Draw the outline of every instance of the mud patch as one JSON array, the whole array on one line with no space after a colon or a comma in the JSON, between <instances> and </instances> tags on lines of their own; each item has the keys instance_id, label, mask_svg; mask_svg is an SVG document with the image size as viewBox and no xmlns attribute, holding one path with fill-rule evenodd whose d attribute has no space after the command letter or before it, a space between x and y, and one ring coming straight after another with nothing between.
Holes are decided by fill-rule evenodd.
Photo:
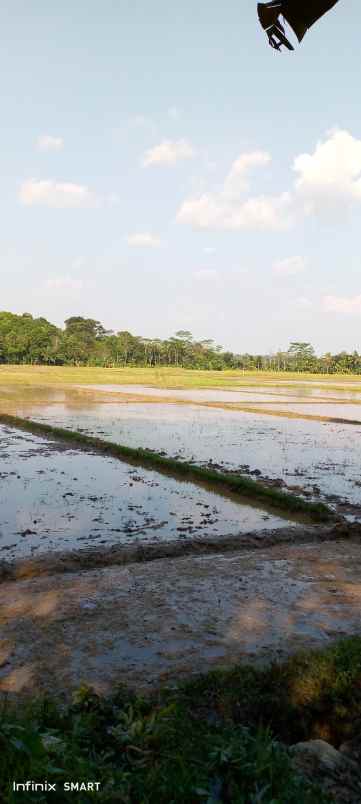
<instances>
[{"instance_id":1,"label":"mud patch","mask_svg":"<svg viewBox=\"0 0 361 804\"><path fill-rule=\"evenodd\" d=\"M260 663L285 656L300 648L321 646L338 636L358 633L361 596L360 565L361 545L349 541L327 542L321 544L279 545L266 549L195 556L95 569L2 583L0 590L0 645L1 651L0 688L2 692L22 694L38 691L67 694L82 682L91 683L98 691L107 692L120 680L144 690L165 681L169 682L190 674L251 659Z\"/></svg>"}]
</instances>

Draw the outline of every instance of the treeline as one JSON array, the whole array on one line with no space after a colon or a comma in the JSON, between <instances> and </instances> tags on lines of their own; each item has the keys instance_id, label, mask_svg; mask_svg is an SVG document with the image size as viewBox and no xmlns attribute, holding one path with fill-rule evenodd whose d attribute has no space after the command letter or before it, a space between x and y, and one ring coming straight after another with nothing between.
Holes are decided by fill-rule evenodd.
<instances>
[{"instance_id":1,"label":"treeline","mask_svg":"<svg viewBox=\"0 0 361 804\"><path fill-rule=\"evenodd\" d=\"M0 312L0 363L115 367L126 366L177 366L186 368L222 370L226 369L288 371L306 371L316 373L340 373L361 374L361 357L356 350L351 354L344 351L337 354L328 353L317 357L311 344L306 342L292 342L287 350L265 355L238 354L225 350L211 339L195 340L189 331L181 330L168 339L146 338L123 331L114 332L106 329L99 321L78 316L67 318L63 330L41 317L36 319L29 313L18 315L8 312Z\"/></svg>"}]
</instances>

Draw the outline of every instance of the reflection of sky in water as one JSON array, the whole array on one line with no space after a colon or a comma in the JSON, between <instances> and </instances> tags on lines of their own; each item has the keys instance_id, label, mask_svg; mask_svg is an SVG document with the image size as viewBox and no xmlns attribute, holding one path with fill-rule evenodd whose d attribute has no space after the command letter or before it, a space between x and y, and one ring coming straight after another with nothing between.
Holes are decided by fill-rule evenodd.
<instances>
[{"instance_id":1,"label":"reflection of sky in water","mask_svg":"<svg viewBox=\"0 0 361 804\"><path fill-rule=\"evenodd\" d=\"M333 400L338 398L356 402L361 400L361 391L346 388L341 391L324 388L306 387L299 388L298 386L284 388L270 385L245 386L235 389L180 389L154 388L142 385L98 385L79 386L87 389L115 393L139 394L158 397L172 397L176 399L182 399L198 401L206 401L243 402L248 403L266 401L274 402L281 401L291 401L296 397L302 402L302 398L309 399L321 397L327 401Z\"/></svg>"},{"instance_id":2,"label":"reflection of sky in water","mask_svg":"<svg viewBox=\"0 0 361 804\"><path fill-rule=\"evenodd\" d=\"M297 413L301 415L310 415L323 416L335 418L353 420L361 423L361 405L343 403L338 404L327 402L326 404L318 403L299 404L296 402L286 404L277 402L271 406L270 410L279 410L288 413Z\"/></svg>"},{"instance_id":3,"label":"reflection of sky in water","mask_svg":"<svg viewBox=\"0 0 361 804\"><path fill-rule=\"evenodd\" d=\"M212 389L183 389L153 388L141 385L90 385L83 387L89 390L100 391L110 393L122 393L148 396L153 397L165 397L183 400L231 402L235 403L239 401L244 402L251 403L253 398L258 401L275 400L274 394L265 392L263 390L247 389L238 390ZM288 399L288 396L279 391L275 399Z\"/></svg>"},{"instance_id":4,"label":"reflection of sky in water","mask_svg":"<svg viewBox=\"0 0 361 804\"><path fill-rule=\"evenodd\" d=\"M267 394L263 391L249 388L241 391L208 389L193 390L165 389L153 389L143 386L92 385L86 387L95 391L106 391L112 394L118 392L138 394L159 397L170 397L181 400L185 400L234 403L238 402L251 407L260 405L262 409L298 413L302 415L313 415L361 421L361 403L361 394L344 391L344 398L338 399L334 392L320 389L308 388L302 391L296 387L283 392L275 386L271 386Z\"/></svg>"},{"instance_id":5,"label":"reflection of sky in water","mask_svg":"<svg viewBox=\"0 0 361 804\"><path fill-rule=\"evenodd\" d=\"M354 484L361 482L360 461L360 444L361 426L277 418L231 411L198 408L193 406L176 406L160 404L101 405L81 408L75 413L67 411L66 406L56 405L30 411L27 415L74 429L85 429L89 433L134 447L141 446L200 462L212 460L229 468L238 468L248 464L250 470L258 469L266 476L283 479L292 484L308 485L317 484L323 495L336 494L361 505L361 487Z\"/></svg>"},{"instance_id":6,"label":"reflection of sky in water","mask_svg":"<svg viewBox=\"0 0 361 804\"><path fill-rule=\"evenodd\" d=\"M57 445L32 435L20 433L0 426L0 558L5 559L51 550L75 549L110 544L181 539L196 537L237 534L289 525L288 521L247 505L243 505L188 483L182 483L149 470L139 469L117 460L73 450L57 451Z\"/></svg>"}]
</instances>

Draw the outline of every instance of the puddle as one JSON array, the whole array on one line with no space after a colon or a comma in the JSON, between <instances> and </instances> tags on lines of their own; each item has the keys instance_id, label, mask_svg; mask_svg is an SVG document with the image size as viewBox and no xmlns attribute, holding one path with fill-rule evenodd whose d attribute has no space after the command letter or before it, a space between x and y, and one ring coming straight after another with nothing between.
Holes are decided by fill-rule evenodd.
<instances>
[{"instance_id":1,"label":"puddle","mask_svg":"<svg viewBox=\"0 0 361 804\"><path fill-rule=\"evenodd\" d=\"M292 524L285 518L272 515L251 505L244 505L189 483L162 476L153 471L131 467L122 461L71 449L60 449L57 443L11 429L0 425L0 559L10 560L51 551L62 551L122 544L149 543L207 537L238 535L252 531L282 528Z\"/></svg>"}]
</instances>

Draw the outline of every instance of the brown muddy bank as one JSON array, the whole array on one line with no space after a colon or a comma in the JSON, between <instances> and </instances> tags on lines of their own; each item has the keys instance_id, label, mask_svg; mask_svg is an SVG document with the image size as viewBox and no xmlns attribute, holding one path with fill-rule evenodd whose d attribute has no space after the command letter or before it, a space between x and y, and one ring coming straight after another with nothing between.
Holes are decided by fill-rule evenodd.
<instances>
[{"instance_id":1,"label":"brown muddy bank","mask_svg":"<svg viewBox=\"0 0 361 804\"><path fill-rule=\"evenodd\" d=\"M162 559L175 559L187 556L210 556L219 552L225 553L236 551L241 554L250 550L259 551L279 545L321 544L325 542L335 542L349 540L361 544L361 525L357 523L348 523L341 520L332 526L318 525L303 526L297 530L293 527L270 530L249 531L241 536L237 535L196 538L186 541L161 541L150 543L143 543L103 546L76 550L50 551L37 556L19 558L13 561L0 560L0 580L15 580L53 574L66 573L115 566L123 566L134 563L146 563Z\"/></svg>"},{"instance_id":2,"label":"brown muddy bank","mask_svg":"<svg viewBox=\"0 0 361 804\"><path fill-rule=\"evenodd\" d=\"M280 659L300 649L323 646L341 636L359 633L360 623L361 581L360 576L361 540L343 539L302 544L277 544L272 547L196 555L71 571L2 582L0 586L0 689L2 693L20 696L35 693L57 693L69 698L71 691L83 682L92 685L98 692L109 692L121 681L144 691L217 666L230 666L240 661L259 663Z\"/></svg>"}]
</instances>

